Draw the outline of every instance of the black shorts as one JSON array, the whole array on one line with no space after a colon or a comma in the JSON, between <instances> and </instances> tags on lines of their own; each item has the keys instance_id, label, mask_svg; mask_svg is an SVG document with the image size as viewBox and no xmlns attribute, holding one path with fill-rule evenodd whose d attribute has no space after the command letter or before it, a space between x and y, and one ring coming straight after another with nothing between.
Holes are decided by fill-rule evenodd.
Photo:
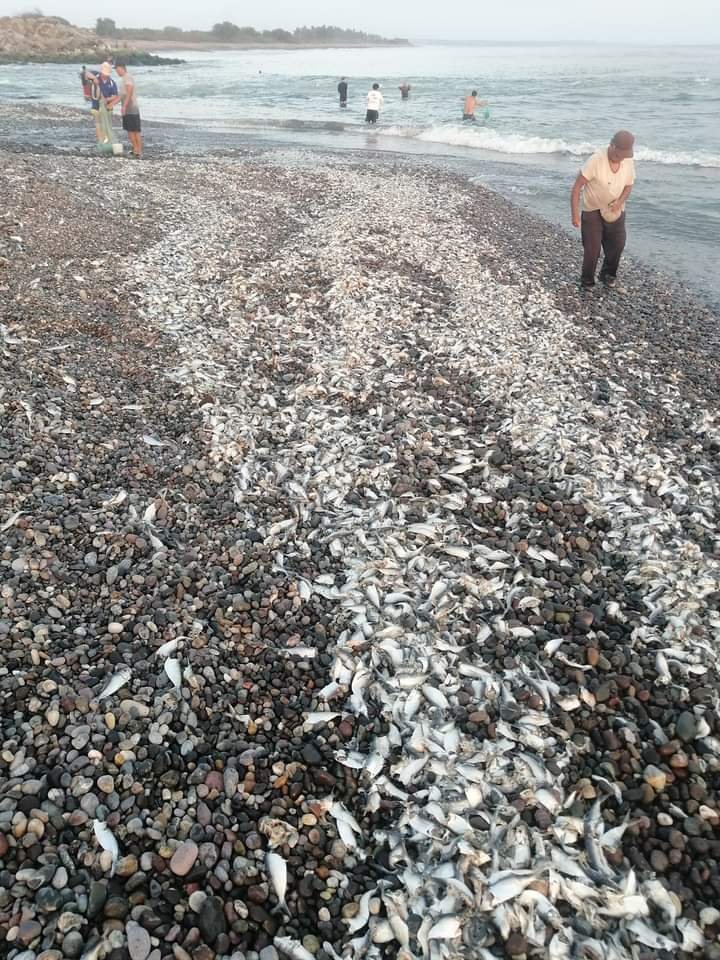
<instances>
[{"instance_id":1,"label":"black shorts","mask_svg":"<svg viewBox=\"0 0 720 960\"><path fill-rule=\"evenodd\" d=\"M126 132L141 133L141 118L139 114L125 114L122 118L122 124L123 128Z\"/></svg>"},{"instance_id":2,"label":"black shorts","mask_svg":"<svg viewBox=\"0 0 720 960\"><path fill-rule=\"evenodd\" d=\"M375 110L368 109L366 115L366 122L371 123L376 123L379 117L379 111Z\"/></svg>"}]
</instances>

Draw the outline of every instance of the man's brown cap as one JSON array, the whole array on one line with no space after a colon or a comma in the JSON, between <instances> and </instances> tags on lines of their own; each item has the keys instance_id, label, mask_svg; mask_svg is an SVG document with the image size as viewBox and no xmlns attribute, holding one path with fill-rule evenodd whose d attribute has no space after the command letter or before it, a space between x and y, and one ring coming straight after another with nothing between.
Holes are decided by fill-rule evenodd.
<instances>
[{"instance_id":1,"label":"man's brown cap","mask_svg":"<svg viewBox=\"0 0 720 960\"><path fill-rule=\"evenodd\" d=\"M633 134L626 130L621 130L614 135L611 141L611 145L622 159L632 158L634 154L634 148L635 138Z\"/></svg>"}]
</instances>

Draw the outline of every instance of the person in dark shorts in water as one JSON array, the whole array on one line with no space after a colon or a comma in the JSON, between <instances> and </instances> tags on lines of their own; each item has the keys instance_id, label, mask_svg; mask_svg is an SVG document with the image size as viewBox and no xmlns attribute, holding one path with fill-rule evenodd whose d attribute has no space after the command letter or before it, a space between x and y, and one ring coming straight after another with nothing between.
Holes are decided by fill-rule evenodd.
<instances>
[{"instance_id":1,"label":"person in dark shorts in water","mask_svg":"<svg viewBox=\"0 0 720 960\"><path fill-rule=\"evenodd\" d=\"M116 71L120 79L120 97L123 129L127 132L132 149L134 157L138 159L142 158L143 145L141 129L141 118L137 98L134 78L128 73L126 65L120 62L116 66Z\"/></svg>"},{"instance_id":2,"label":"person in dark shorts in water","mask_svg":"<svg viewBox=\"0 0 720 960\"><path fill-rule=\"evenodd\" d=\"M375 124L379 118L380 112L384 104L384 98L380 90L380 84L376 82L373 85L371 90L368 94L367 99L368 106L366 116L366 123Z\"/></svg>"},{"instance_id":3,"label":"person in dark shorts in water","mask_svg":"<svg viewBox=\"0 0 720 960\"><path fill-rule=\"evenodd\" d=\"M337 88L339 96L339 102L340 108L347 108L348 88L348 84L344 76L339 83Z\"/></svg>"},{"instance_id":4,"label":"person in dark shorts in water","mask_svg":"<svg viewBox=\"0 0 720 960\"><path fill-rule=\"evenodd\" d=\"M486 106L486 101L482 101L478 100L478 92L474 89L471 94L465 98L463 110L463 120L467 121L476 122L476 117L475 112L478 107Z\"/></svg>"},{"instance_id":5,"label":"person in dark shorts in water","mask_svg":"<svg viewBox=\"0 0 720 960\"><path fill-rule=\"evenodd\" d=\"M408 82L403 82L399 87L400 92L402 100L408 100L410 95L411 86Z\"/></svg>"}]
</instances>

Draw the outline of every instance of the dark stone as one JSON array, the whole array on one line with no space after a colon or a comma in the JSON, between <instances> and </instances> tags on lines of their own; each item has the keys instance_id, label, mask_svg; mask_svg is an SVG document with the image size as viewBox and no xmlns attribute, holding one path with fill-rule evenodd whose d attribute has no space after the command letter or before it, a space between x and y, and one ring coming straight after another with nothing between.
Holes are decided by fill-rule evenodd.
<instances>
[{"instance_id":1,"label":"dark stone","mask_svg":"<svg viewBox=\"0 0 720 960\"><path fill-rule=\"evenodd\" d=\"M49 913L57 911L60 907L62 903L62 895L60 891L50 887L40 888L36 895L36 905L43 913Z\"/></svg>"},{"instance_id":2,"label":"dark stone","mask_svg":"<svg viewBox=\"0 0 720 960\"><path fill-rule=\"evenodd\" d=\"M88 900L88 907L87 914L90 919L92 919L99 915L103 909L107 898L107 888L102 882L93 881L90 885Z\"/></svg>"},{"instance_id":3,"label":"dark stone","mask_svg":"<svg viewBox=\"0 0 720 960\"><path fill-rule=\"evenodd\" d=\"M306 744L302 750L302 759L307 765L315 767L322 763L322 755L313 744Z\"/></svg>"},{"instance_id":4,"label":"dark stone","mask_svg":"<svg viewBox=\"0 0 720 960\"><path fill-rule=\"evenodd\" d=\"M202 905L198 920L198 924L204 940L209 945L214 945L220 935L227 932L227 923L225 915L223 901L217 897L208 897Z\"/></svg>"}]
</instances>

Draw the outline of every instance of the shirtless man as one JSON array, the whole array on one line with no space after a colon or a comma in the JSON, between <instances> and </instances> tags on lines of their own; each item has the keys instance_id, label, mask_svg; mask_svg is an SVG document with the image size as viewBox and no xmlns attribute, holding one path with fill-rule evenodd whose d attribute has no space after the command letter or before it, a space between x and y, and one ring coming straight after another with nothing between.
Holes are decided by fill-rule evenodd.
<instances>
[{"instance_id":1,"label":"shirtless man","mask_svg":"<svg viewBox=\"0 0 720 960\"><path fill-rule=\"evenodd\" d=\"M581 288L588 289L594 286L597 263L602 249L604 253L604 260L600 273L600 280L609 288L615 284L618 267L626 243L625 204L630 195L635 179L635 168L633 158L635 137L630 131L622 130L616 133L607 148L597 152L588 160L575 180L571 194L571 211L573 227L581 228L584 256L581 277ZM580 210L582 192L582 215Z\"/></svg>"},{"instance_id":2,"label":"shirtless man","mask_svg":"<svg viewBox=\"0 0 720 960\"><path fill-rule=\"evenodd\" d=\"M478 107L486 106L487 102L477 100L478 92L474 89L471 94L465 98L463 114L463 120L475 122L476 120L475 112Z\"/></svg>"}]
</instances>

